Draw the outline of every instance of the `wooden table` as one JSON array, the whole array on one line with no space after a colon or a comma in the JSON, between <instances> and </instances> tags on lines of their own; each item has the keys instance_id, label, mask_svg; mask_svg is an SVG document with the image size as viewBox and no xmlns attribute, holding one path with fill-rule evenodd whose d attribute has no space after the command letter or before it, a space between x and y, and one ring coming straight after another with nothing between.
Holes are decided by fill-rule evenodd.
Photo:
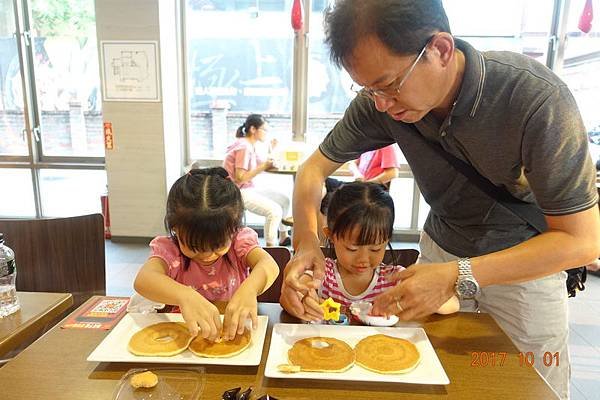
<instances>
[{"instance_id":1,"label":"wooden table","mask_svg":"<svg viewBox=\"0 0 600 400\"><path fill-rule=\"evenodd\" d=\"M533 368L519 365L517 349L488 314L460 313L448 316L433 316L422 323L452 383L446 386L284 379L273 379L263 376L273 324L277 322L296 322L293 318L283 312L278 304L260 303L259 314L269 315L269 325L261 365L257 367L234 367L206 365L206 383L200 399L219 399L226 389L239 386L243 388L254 387L252 400L267 393L279 399L320 399L327 400L340 399L365 400L444 398L451 399L555 399L554 393ZM119 379L128 369L152 364L101 363L87 362L86 358L107 334L107 331L93 330L61 329L57 326L0 369L0 383L3 398L24 400L33 399L74 400L84 398L90 400L110 399ZM471 362L473 352L507 352L507 357L503 366L472 367Z\"/></svg>"},{"instance_id":2,"label":"wooden table","mask_svg":"<svg viewBox=\"0 0 600 400\"><path fill-rule=\"evenodd\" d=\"M10 351L17 348L32 337L36 333L42 330L45 325L60 315L73 305L73 296L69 293L20 292L16 292L21 306L21 309L15 313L0 319L0 355L4 355Z\"/></svg>"}]
</instances>

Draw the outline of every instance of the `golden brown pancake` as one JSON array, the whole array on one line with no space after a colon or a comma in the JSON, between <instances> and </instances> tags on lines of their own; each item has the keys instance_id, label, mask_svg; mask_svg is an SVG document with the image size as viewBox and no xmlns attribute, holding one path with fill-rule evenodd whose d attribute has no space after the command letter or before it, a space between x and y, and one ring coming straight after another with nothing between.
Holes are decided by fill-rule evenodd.
<instances>
[{"instance_id":1,"label":"golden brown pancake","mask_svg":"<svg viewBox=\"0 0 600 400\"><path fill-rule=\"evenodd\" d=\"M198 356L203 357L215 358L222 357L232 357L244 351L251 344L251 332L246 329L242 335L237 334L234 339L230 341L220 340L213 342L210 341L201 337L197 337L190 343L189 348L190 351Z\"/></svg>"},{"instance_id":2,"label":"golden brown pancake","mask_svg":"<svg viewBox=\"0 0 600 400\"><path fill-rule=\"evenodd\" d=\"M381 334L377 334L365 338L358 342L354 349L356 354L356 363L366 369L383 374L397 374L409 372L417 366L420 360L420 353L414 344L410 341Z\"/></svg>"},{"instance_id":3,"label":"golden brown pancake","mask_svg":"<svg viewBox=\"0 0 600 400\"><path fill-rule=\"evenodd\" d=\"M148 326L135 333L131 338L128 345L128 350L132 353L139 356L172 356L183 352L188 346L192 339L187 328L183 323L173 322L164 322Z\"/></svg>"},{"instance_id":4,"label":"golden brown pancake","mask_svg":"<svg viewBox=\"0 0 600 400\"><path fill-rule=\"evenodd\" d=\"M300 366L302 371L327 372L342 372L350 368L354 363L355 357L353 349L346 343L340 340L329 337L310 337L296 341L292 347L288 350L288 357L290 364Z\"/></svg>"}]
</instances>

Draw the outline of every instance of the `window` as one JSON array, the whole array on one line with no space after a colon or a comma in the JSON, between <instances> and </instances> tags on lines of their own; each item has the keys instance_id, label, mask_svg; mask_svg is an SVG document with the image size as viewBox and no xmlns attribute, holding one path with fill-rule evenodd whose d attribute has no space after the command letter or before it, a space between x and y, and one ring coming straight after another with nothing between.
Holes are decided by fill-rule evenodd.
<instances>
[{"instance_id":1,"label":"window","mask_svg":"<svg viewBox=\"0 0 600 400\"><path fill-rule=\"evenodd\" d=\"M323 12L327 6L327 1L313 3L313 10L310 17L311 35L309 51L307 91L308 95L308 125L306 135L306 142L310 148L316 148L333 127L341 118L346 108L355 95L350 89L352 81L347 72L332 64L329 57L329 50L324 42L323 19Z\"/></svg>"},{"instance_id":2,"label":"window","mask_svg":"<svg viewBox=\"0 0 600 400\"><path fill-rule=\"evenodd\" d=\"M104 150L103 143L101 105L95 30L94 2L90 0L57 0L53 1L33 0L19 2L0 0L0 163L0 175L6 183L6 194L0 205L0 216L25 217L63 216L100 211L99 193L103 193L106 187L106 177L103 164ZM71 170L51 170L56 163L60 163L62 169L76 163ZM70 190L59 189L70 185Z\"/></svg>"},{"instance_id":3,"label":"window","mask_svg":"<svg viewBox=\"0 0 600 400\"><path fill-rule=\"evenodd\" d=\"M293 59L293 35L289 24L291 1L210 1L188 0L185 15L185 26L187 65L189 151L191 159L222 159L227 145L234 141L236 129L250 113L261 113L268 119L272 136L280 140L291 135L291 75Z\"/></svg>"},{"instance_id":4,"label":"window","mask_svg":"<svg viewBox=\"0 0 600 400\"><path fill-rule=\"evenodd\" d=\"M44 0L31 0L33 28L33 52L37 107L41 115L40 130L43 156L63 156L80 157L85 156L104 157L102 129L101 100L99 89L100 83L94 17L94 2L85 0L53 2Z\"/></svg>"},{"instance_id":5,"label":"window","mask_svg":"<svg viewBox=\"0 0 600 400\"><path fill-rule=\"evenodd\" d=\"M598 97L600 93L600 54L600 24L596 23L592 24L591 29L588 33L582 32L577 25L584 9L585 0L572 0L567 25L567 40L565 48L562 76L576 99L585 124L589 132L600 131L600 115L598 111ZM594 5L599 8L600 4L596 1Z\"/></svg>"},{"instance_id":6,"label":"window","mask_svg":"<svg viewBox=\"0 0 600 400\"><path fill-rule=\"evenodd\" d=\"M554 2L534 0L481 0L476 2L467 0L444 0L443 3L449 19L452 34L469 42L479 50L507 50L528 55L545 64L548 45L548 37L552 22L552 17Z\"/></svg>"},{"instance_id":7,"label":"window","mask_svg":"<svg viewBox=\"0 0 600 400\"><path fill-rule=\"evenodd\" d=\"M13 5L13 0L0 0L0 127L0 156L25 156L29 154L25 124L25 117L22 105L22 92L23 82L20 70L17 41L13 34L16 30Z\"/></svg>"}]
</instances>

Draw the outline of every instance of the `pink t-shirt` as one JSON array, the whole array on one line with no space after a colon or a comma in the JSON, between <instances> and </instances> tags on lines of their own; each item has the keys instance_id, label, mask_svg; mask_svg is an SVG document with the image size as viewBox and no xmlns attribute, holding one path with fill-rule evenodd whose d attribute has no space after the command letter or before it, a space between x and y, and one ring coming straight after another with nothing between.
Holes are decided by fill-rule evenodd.
<instances>
[{"instance_id":1,"label":"pink t-shirt","mask_svg":"<svg viewBox=\"0 0 600 400\"><path fill-rule=\"evenodd\" d=\"M358 160L358 168L362 175L364 176L365 180L369 180L383 173L385 169L396 167L399 168L401 164L401 158L402 158L400 150L397 144L393 144L383 148L363 153Z\"/></svg>"},{"instance_id":2,"label":"pink t-shirt","mask_svg":"<svg viewBox=\"0 0 600 400\"><path fill-rule=\"evenodd\" d=\"M247 140L243 138L239 138L227 148L225 158L223 162L223 168L226 169L229 174L232 178L235 177L235 169L238 168L248 171L255 169L257 166L259 161L253 145ZM255 186L251 180L237 185L241 189Z\"/></svg>"},{"instance_id":3,"label":"pink t-shirt","mask_svg":"<svg viewBox=\"0 0 600 400\"><path fill-rule=\"evenodd\" d=\"M325 277L318 291L319 297L326 299L330 297L337 302L342 304L345 308L349 307L351 303L360 300L371 301L378 295L387 289L397 284L388 280L388 276L405 268L399 265L386 265L382 264L376 268L372 279L369 285L365 291L357 295L351 295L345 288L343 282L339 273L336 260L329 258L325 258Z\"/></svg>"},{"instance_id":4,"label":"pink t-shirt","mask_svg":"<svg viewBox=\"0 0 600 400\"><path fill-rule=\"evenodd\" d=\"M202 266L190 259L188 268L184 271L184 257L177 245L169 236L158 236L150 242L151 253L150 257L156 257L162 259L168 266L167 275L179 283L192 287L209 301L228 301L240 285L249 275L249 269L246 263L246 256L250 251L259 246L257 233L252 229L245 227L238 231L232 239L232 245L227 253L210 266Z\"/></svg>"}]
</instances>

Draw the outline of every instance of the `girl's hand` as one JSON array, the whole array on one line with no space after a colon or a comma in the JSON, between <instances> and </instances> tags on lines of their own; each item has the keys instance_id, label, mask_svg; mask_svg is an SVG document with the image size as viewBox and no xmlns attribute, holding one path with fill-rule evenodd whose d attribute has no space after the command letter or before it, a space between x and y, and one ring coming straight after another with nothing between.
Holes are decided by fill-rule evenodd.
<instances>
[{"instance_id":1,"label":"girl's hand","mask_svg":"<svg viewBox=\"0 0 600 400\"><path fill-rule=\"evenodd\" d=\"M225 340L233 340L237 334L243 334L245 329L246 321L249 317L252 321L252 328L256 329L258 324L257 311L257 292L242 285L238 289L233 295L226 308L224 317L223 338Z\"/></svg>"},{"instance_id":2,"label":"girl's hand","mask_svg":"<svg viewBox=\"0 0 600 400\"><path fill-rule=\"evenodd\" d=\"M192 288L188 286L188 291L183 295L179 303L180 310L192 337L200 336L211 341L215 341L218 338L222 328L220 314L216 306L211 303L205 298Z\"/></svg>"}]
</instances>

